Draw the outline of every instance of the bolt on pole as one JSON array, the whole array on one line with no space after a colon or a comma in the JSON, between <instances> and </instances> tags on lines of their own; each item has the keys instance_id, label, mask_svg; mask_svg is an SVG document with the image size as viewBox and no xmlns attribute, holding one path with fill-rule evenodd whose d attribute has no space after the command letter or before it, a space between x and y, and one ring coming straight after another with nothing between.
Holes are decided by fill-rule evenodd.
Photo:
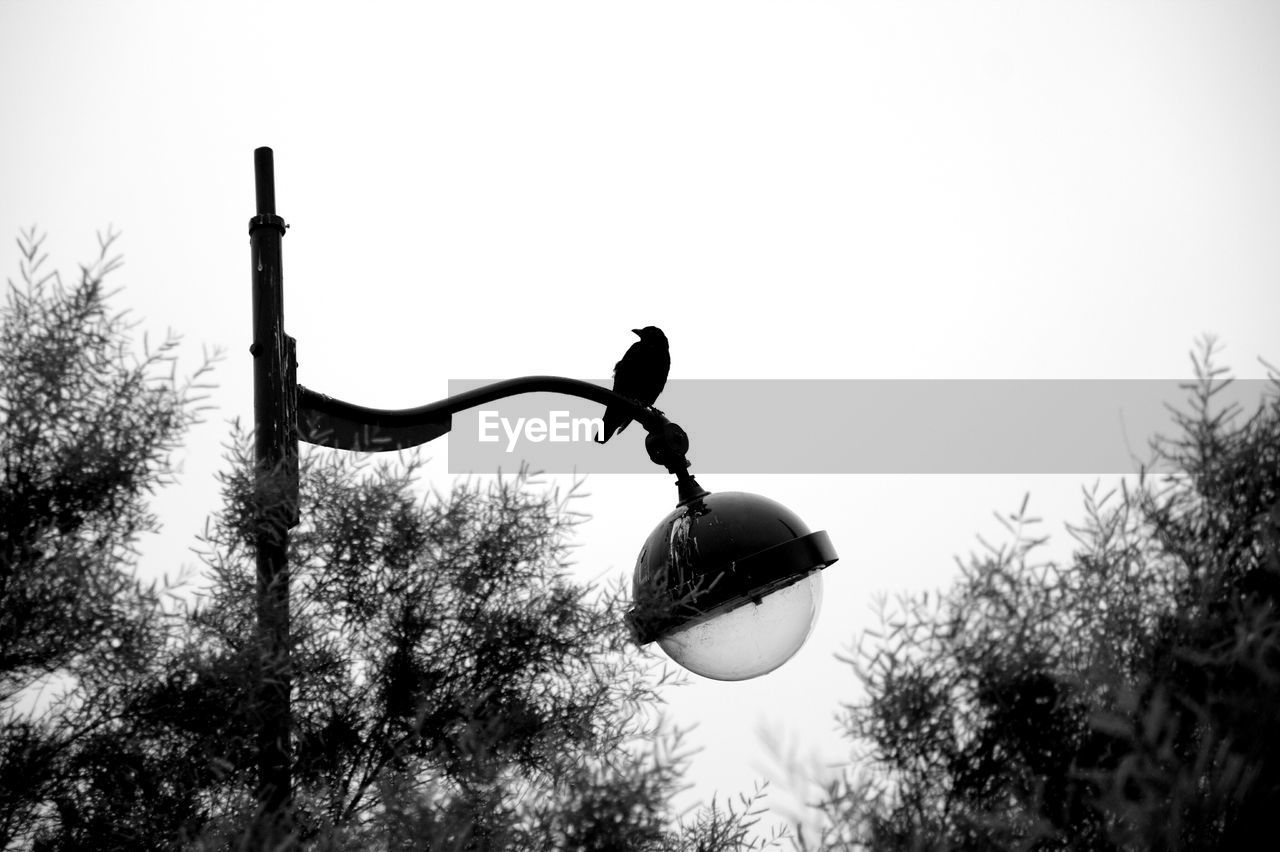
<instances>
[{"instance_id":1,"label":"bolt on pole","mask_svg":"<svg viewBox=\"0 0 1280 852\"><path fill-rule=\"evenodd\" d=\"M255 441L255 484L254 493L257 563L257 644L259 655L259 677L256 697L259 819L254 831L259 841L273 846L289 829L292 800L291 691L288 548L289 530L298 522L298 464L296 354L295 341L283 331L282 239L287 225L275 212L273 150L265 147L255 150L256 214L249 223L252 270L254 395Z\"/></svg>"}]
</instances>

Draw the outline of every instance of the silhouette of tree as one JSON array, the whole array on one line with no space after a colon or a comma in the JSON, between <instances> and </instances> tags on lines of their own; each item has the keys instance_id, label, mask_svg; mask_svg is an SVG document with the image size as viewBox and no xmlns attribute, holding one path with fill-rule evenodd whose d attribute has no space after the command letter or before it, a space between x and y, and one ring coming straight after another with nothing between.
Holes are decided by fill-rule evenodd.
<instances>
[{"instance_id":1,"label":"silhouette of tree","mask_svg":"<svg viewBox=\"0 0 1280 852\"><path fill-rule=\"evenodd\" d=\"M0 322L0 598L0 847L8 844L61 805L69 791L60 784L85 746L118 715L133 688L132 674L167 641L160 588L140 585L131 572L137 538L156 527L145 501L149 493L172 479L171 456L186 428L200 417L202 382L212 357L186 382L177 381L172 371L176 339L172 337L138 357L126 345L131 327L122 314L108 313L102 280L122 263L113 252L114 234L99 235L99 256L71 286L47 267L43 241L34 228L19 235L20 284L10 281Z\"/></svg>"},{"instance_id":2,"label":"silhouette of tree","mask_svg":"<svg viewBox=\"0 0 1280 852\"><path fill-rule=\"evenodd\" d=\"M765 846L751 835L758 795L679 818L670 808L690 759L675 731L656 710L661 675L628 644L618 586L601 590L575 581L569 573L576 493L543 488L525 472L484 485L461 483L447 493L420 494L417 457L375 463L366 457L315 449L301 456L301 519L290 543L296 825L291 848L421 850L739 850ZM143 498L169 476L166 458L198 411L193 390L151 370L170 356L171 344L131 367L125 326L107 318L100 280L118 264L104 259L72 290L35 278L39 240L22 238L26 292L13 291L0 343L4 366L5 551L0 650L6 716L0 738L0 846L39 849L246 849L255 806L258 657L255 636L254 495L250 437L236 427L228 444L222 509L212 517L199 544L205 570L198 596L167 606L162 591L135 582L130 548L141 531L154 526ZM52 703L31 700L37 678L58 678L62 695Z\"/></svg>"},{"instance_id":3,"label":"silhouette of tree","mask_svg":"<svg viewBox=\"0 0 1280 852\"><path fill-rule=\"evenodd\" d=\"M1280 699L1280 395L1273 391L1251 416L1216 401L1230 379L1213 363L1214 345L1208 339L1193 358L1197 372L1188 411L1176 412L1178 437L1154 443L1156 461L1176 470L1100 496L1096 487L1085 495L1085 522L1070 529L1078 547L1065 565L1042 559L1027 505L1003 520L1012 541L962 563L962 577L947 594L910 596L884 615L882 631L869 632L849 660L865 688L866 699L845 708L846 731L865 753L864 772L849 771L826 791L819 831L810 826L800 848L899 850L1180 850L1257 848L1257 838L1270 836L1269 808L1280 799L1280 732L1274 722Z\"/></svg>"}]
</instances>

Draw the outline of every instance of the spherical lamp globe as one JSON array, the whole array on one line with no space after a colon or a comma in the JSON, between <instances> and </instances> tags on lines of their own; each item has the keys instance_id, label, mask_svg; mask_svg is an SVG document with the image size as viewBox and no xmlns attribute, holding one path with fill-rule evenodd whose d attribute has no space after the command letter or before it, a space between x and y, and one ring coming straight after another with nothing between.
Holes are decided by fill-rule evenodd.
<instances>
[{"instance_id":1,"label":"spherical lamp globe","mask_svg":"<svg viewBox=\"0 0 1280 852\"><path fill-rule=\"evenodd\" d=\"M745 680L773 671L797 653L813 630L822 599L822 570L838 559L826 531L813 532L793 511L766 497L740 492L704 494L679 506L657 526L640 551L634 577L634 606L627 616L639 643L654 641L678 664L704 677L728 681Z\"/></svg>"}]
</instances>

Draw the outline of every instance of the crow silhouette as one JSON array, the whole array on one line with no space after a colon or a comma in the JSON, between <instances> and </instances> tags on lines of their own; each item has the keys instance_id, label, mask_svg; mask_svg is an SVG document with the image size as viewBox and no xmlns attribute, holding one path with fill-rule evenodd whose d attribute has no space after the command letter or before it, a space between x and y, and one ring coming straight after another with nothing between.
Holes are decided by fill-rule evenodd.
<instances>
[{"instance_id":1,"label":"crow silhouette","mask_svg":"<svg viewBox=\"0 0 1280 852\"><path fill-rule=\"evenodd\" d=\"M667 338L661 330L653 325L644 328L631 330L641 339L631 346L615 366L613 391L646 406L653 406L664 387L669 373L670 359ZM616 433L623 431L632 420L632 416L617 405L608 405L604 414L602 434L595 439L599 443L605 443Z\"/></svg>"}]
</instances>

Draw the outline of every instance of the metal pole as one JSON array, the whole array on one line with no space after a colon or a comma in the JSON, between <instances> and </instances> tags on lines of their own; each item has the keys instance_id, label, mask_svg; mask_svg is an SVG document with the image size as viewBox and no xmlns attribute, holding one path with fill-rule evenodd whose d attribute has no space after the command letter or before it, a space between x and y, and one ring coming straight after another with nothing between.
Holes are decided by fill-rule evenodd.
<instances>
[{"instance_id":1,"label":"metal pole","mask_svg":"<svg viewBox=\"0 0 1280 852\"><path fill-rule=\"evenodd\" d=\"M256 547L257 553L257 641L260 665L257 700L258 723L258 820L254 828L255 848L275 847L290 831L292 795L291 744L288 541L290 528L297 523L298 493L296 349L294 340L283 332L282 239L287 225L275 212L274 173L271 148L255 149L256 214L249 223L252 269L254 386Z\"/></svg>"}]
</instances>

